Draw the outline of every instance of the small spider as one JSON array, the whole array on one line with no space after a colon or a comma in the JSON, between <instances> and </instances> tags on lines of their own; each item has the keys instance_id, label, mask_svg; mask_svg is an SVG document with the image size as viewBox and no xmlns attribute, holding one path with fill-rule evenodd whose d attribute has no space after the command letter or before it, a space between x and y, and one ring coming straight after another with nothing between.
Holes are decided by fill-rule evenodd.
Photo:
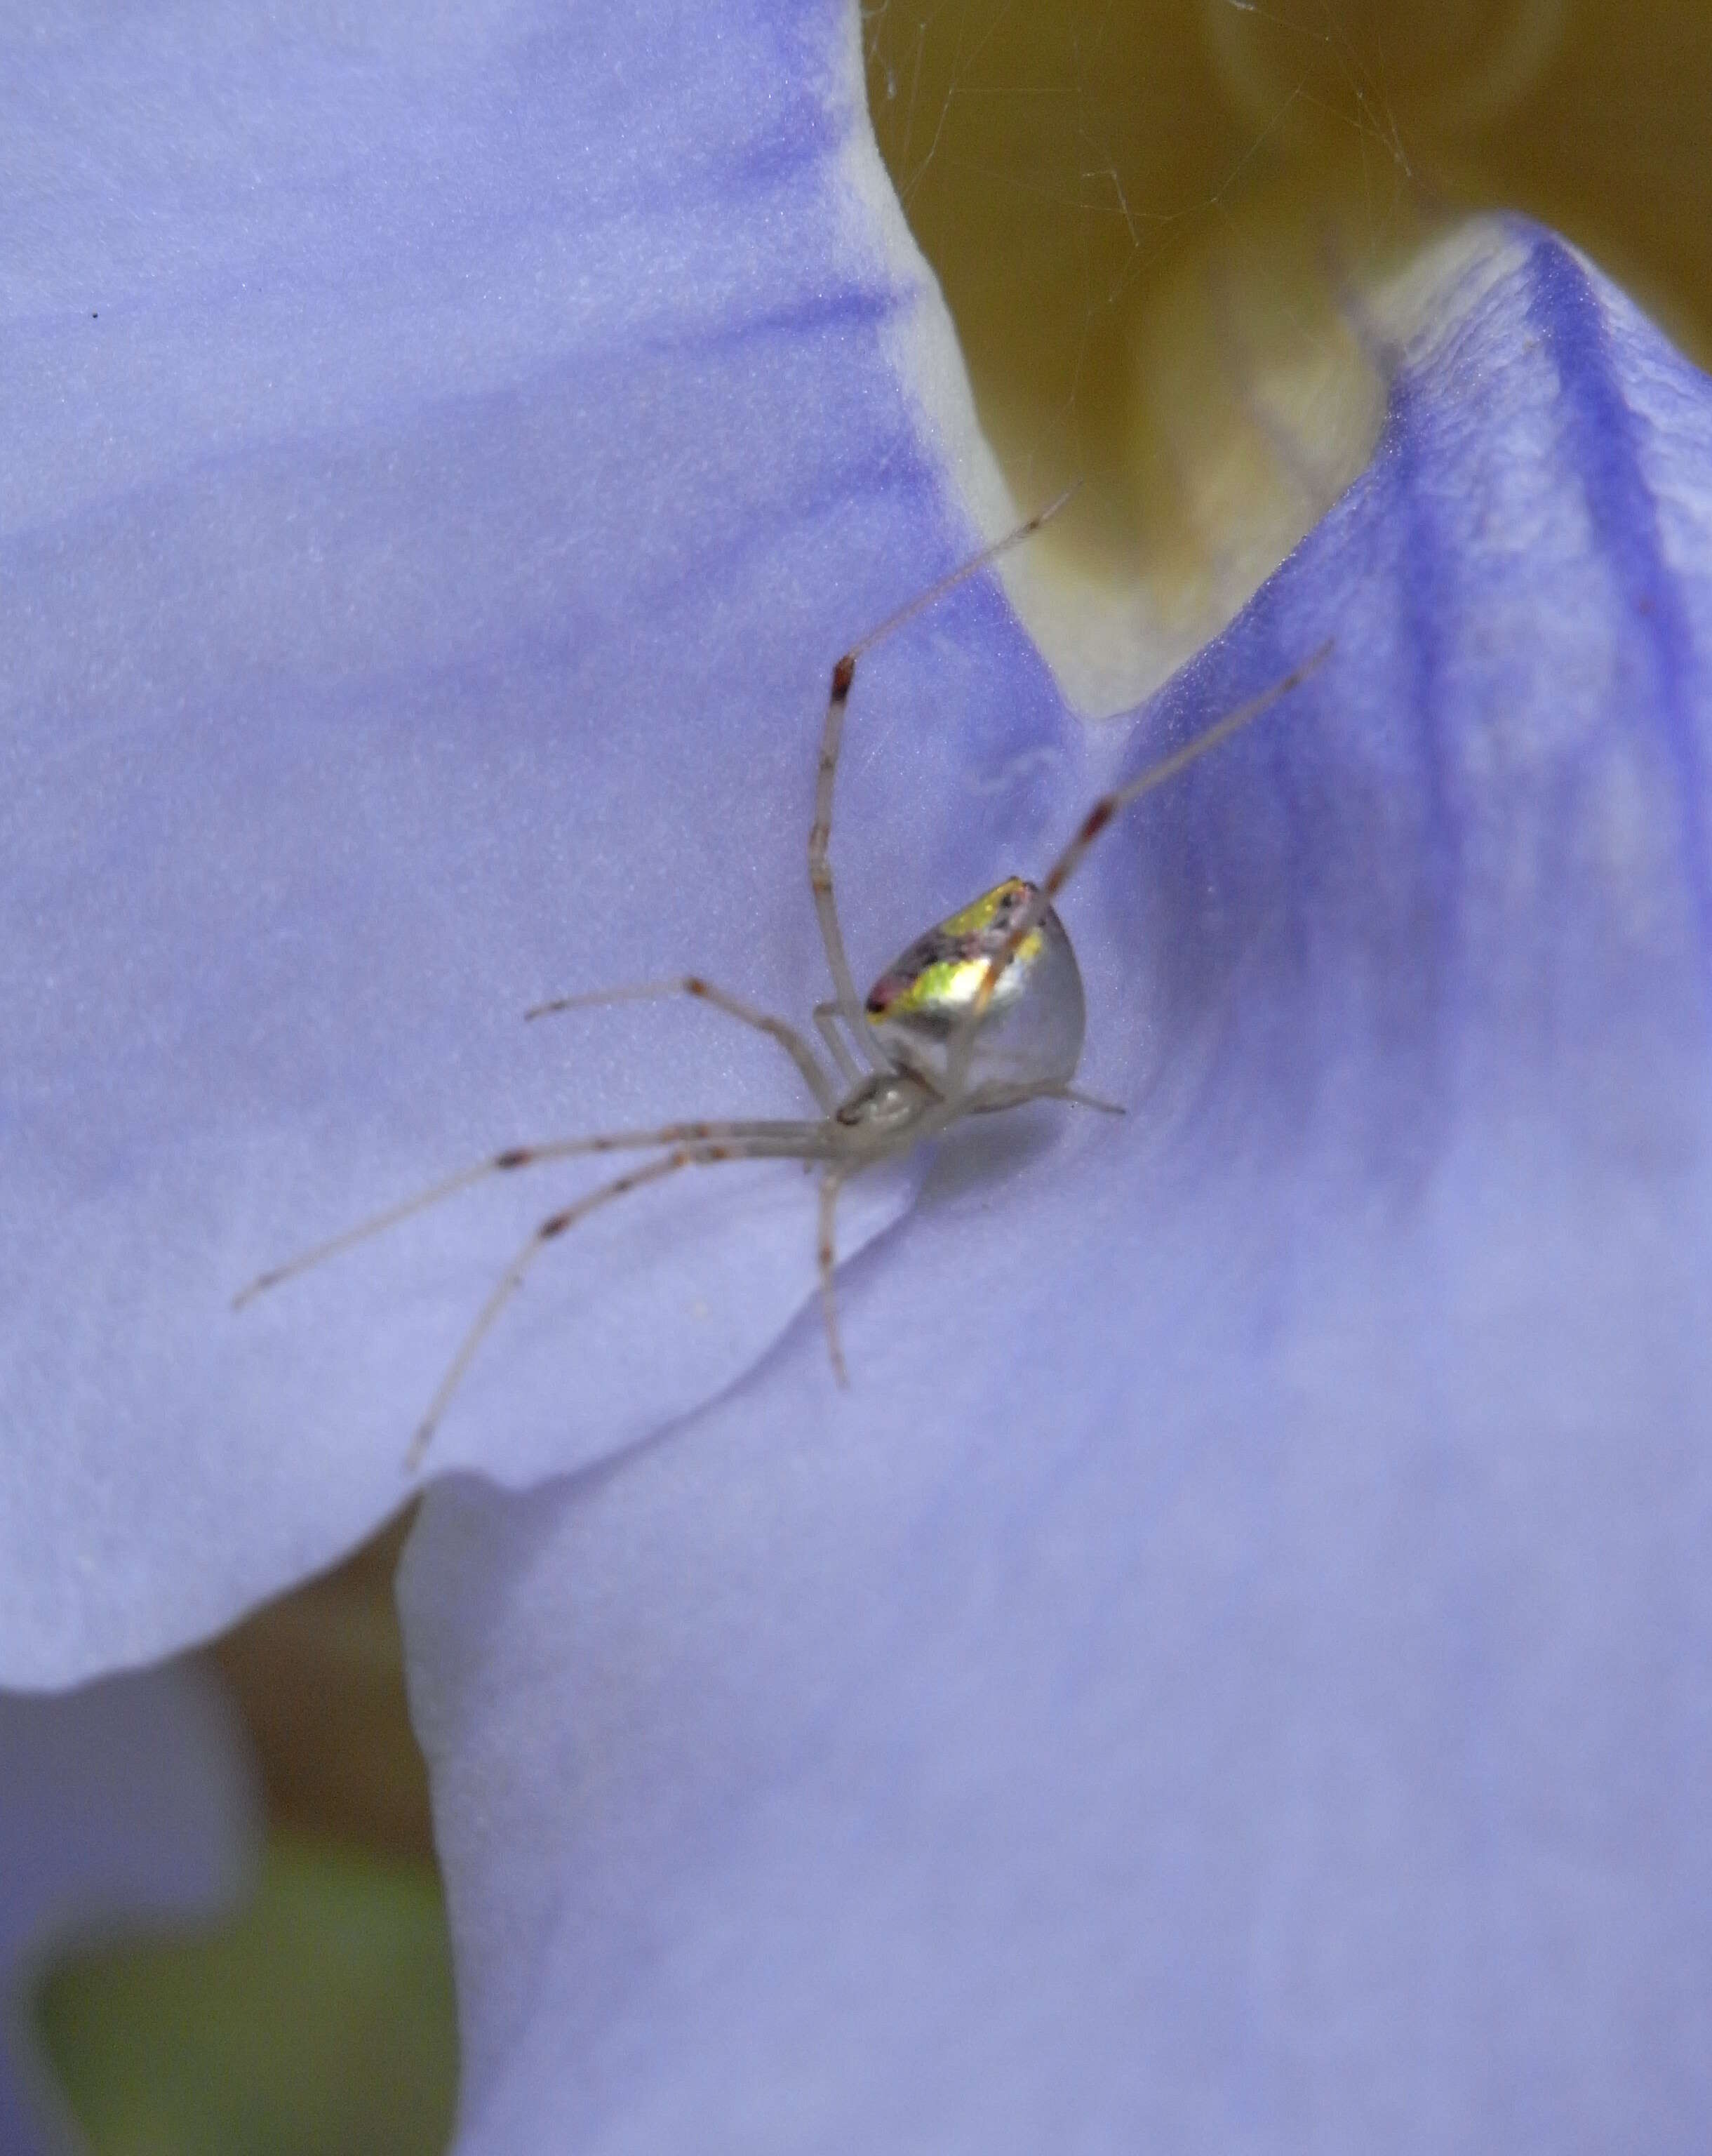
<instances>
[{"instance_id":1,"label":"small spider","mask_svg":"<svg viewBox=\"0 0 1712 2156\"><path fill-rule=\"evenodd\" d=\"M1053 903L1099 834L1123 807L1164 784L1255 719L1302 682L1330 653L1330 642L1267 690L1094 803L1040 884L1011 876L914 940L860 998L845 950L828 859L833 798L844 716L859 659L909 619L1038 530L1064 504L1065 495L919 595L837 660L823 721L807 857L809 880L835 994L812 1013L837 1076L795 1025L754 1008L695 975L558 998L526 1012L528 1019L574 1008L686 994L774 1040L791 1058L822 1111L816 1119L690 1121L506 1148L260 1275L234 1298L234 1307L488 1178L577 1156L638 1151L656 1155L544 1219L511 1260L468 1329L410 1443L404 1468L414 1472L476 1352L544 1248L606 1204L688 1167L774 1158L820 1164L818 1253L820 1296L828 1350L838 1383L848 1383L834 1292L836 1201L842 1186L866 1166L901 1155L964 1118L1050 1097L1121 1114L1073 1086L1085 1035L1084 993L1076 957Z\"/></svg>"}]
</instances>

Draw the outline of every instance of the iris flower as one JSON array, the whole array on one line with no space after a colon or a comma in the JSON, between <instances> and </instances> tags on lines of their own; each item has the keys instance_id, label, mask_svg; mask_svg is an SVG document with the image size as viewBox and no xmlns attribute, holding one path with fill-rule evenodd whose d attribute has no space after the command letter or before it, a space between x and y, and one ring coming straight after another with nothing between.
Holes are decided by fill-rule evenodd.
<instances>
[{"instance_id":1,"label":"iris flower","mask_svg":"<svg viewBox=\"0 0 1712 2156\"><path fill-rule=\"evenodd\" d=\"M1122 725L1093 730L1065 704L991 578L968 583L864 659L852 703L833 856L859 973L1005 873L1043 869L1094 794L1333 642L1313 681L1110 832L1063 901L1089 991L1086 1082L1126 1116L1038 1106L852 1187L839 1283L850 1388L835 1383L813 1308L812 1188L789 1165L684 1176L556 1244L470 1368L436 1436L401 1599L459 1961L465 2150L1690 2147L1712 2123L1708 1534L1712 397L1652 326L1560 239L1500 221L1448 239L1391 291L1389 409L1372 465L1222 634ZM233 1291L262 1268L500 1145L697 1114L802 1112L784 1059L709 1012L657 1005L518 1023L543 998L693 970L793 1017L826 992L802 864L817 724L832 656L975 544L959 490L985 485L973 425L935 429L952 348L934 290L887 225L842 10L706 10L643 37L623 8L282 33L232 13L71 32L9 59L3 978L7 1234L0 1248L0 1682L47 1691L157 1661L337 1556L399 1505L412 1428L497 1271L577 1175L500 1178L232 1312Z\"/></svg>"}]
</instances>

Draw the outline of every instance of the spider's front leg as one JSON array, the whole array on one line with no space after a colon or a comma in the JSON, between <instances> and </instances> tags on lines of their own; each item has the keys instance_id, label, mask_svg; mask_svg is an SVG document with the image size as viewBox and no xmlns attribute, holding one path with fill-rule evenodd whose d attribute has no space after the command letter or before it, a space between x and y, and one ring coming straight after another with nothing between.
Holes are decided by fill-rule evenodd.
<instances>
[{"instance_id":1,"label":"spider's front leg","mask_svg":"<svg viewBox=\"0 0 1712 2156\"><path fill-rule=\"evenodd\" d=\"M987 963L982 980L951 1042L947 1060L948 1079L954 1093L964 1087L982 1026L992 1006L1002 978L1098 838L1125 806L1165 785L1263 715L1312 675L1332 653L1335 639L1329 639L1308 658L1256 696L1208 726L1179 748L1155 761L1134 779L1096 799L1082 822L1048 873L1017 912L1004 938Z\"/></svg>"},{"instance_id":2,"label":"spider's front leg","mask_svg":"<svg viewBox=\"0 0 1712 2156\"><path fill-rule=\"evenodd\" d=\"M864 1021L864 1007L849 963L838 916L829 857L835 780L841 750L844 716L860 658L949 592L1039 531L1072 498L1074 486L994 543L978 552L907 602L838 659L833 669L818 761L813 817L807 841L808 876L827 960L836 992L836 1006L861 1055L876 1069L888 1068L887 1058ZM842 1068L845 1058L833 1042L834 1054ZM823 1024L822 1034L832 1042L829 1029Z\"/></svg>"}]
</instances>

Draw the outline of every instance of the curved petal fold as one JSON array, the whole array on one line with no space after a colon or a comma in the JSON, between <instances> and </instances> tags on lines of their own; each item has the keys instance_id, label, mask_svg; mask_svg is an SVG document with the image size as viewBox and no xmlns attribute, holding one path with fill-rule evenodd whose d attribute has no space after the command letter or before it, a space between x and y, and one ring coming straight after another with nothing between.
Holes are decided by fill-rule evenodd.
<instances>
[{"instance_id":1,"label":"curved petal fold","mask_svg":"<svg viewBox=\"0 0 1712 2156\"><path fill-rule=\"evenodd\" d=\"M466 2149L1017 2150L1694 2147L1712 2129L1712 1843L1708 1843L1712 1214L1706 757L1712 743L1712 392L1625 302L1552 237L1512 224L1467 234L1423 267L1375 465L1232 627L1081 779L1129 767L1335 638L1311 684L1114 829L1063 902L1090 983L1089 1086L1128 1104L1124 1122L1061 1113L948 1138L910 1219L848 1269L846 1397L799 1331L722 1401L620 1460L526 1493L454 1480L431 1492L407 1557L402 1597L463 1978Z\"/></svg>"}]
</instances>

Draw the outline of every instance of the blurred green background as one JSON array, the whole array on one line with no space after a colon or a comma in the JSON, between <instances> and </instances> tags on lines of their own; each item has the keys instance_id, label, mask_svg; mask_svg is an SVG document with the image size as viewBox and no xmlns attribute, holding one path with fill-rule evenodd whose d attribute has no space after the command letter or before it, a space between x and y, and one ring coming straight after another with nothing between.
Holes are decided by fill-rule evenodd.
<instances>
[{"instance_id":1,"label":"blurred green background","mask_svg":"<svg viewBox=\"0 0 1712 2156\"><path fill-rule=\"evenodd\" d=\"M457 2044L449 1943L433 1845L425 1768L410 1730L392 1584L407 1516L334 1572L259 1612L215 1645L210 1658L235 1697L258 1752L269 1824L257 1898L233 1922L172 1939L131 1937L105 1947L83 1947L51 1968L35 1995L36 2026L71 2108L100 2156L433 2156L450 2138L456 2092Z\"/></svg>"}]
</instances>

